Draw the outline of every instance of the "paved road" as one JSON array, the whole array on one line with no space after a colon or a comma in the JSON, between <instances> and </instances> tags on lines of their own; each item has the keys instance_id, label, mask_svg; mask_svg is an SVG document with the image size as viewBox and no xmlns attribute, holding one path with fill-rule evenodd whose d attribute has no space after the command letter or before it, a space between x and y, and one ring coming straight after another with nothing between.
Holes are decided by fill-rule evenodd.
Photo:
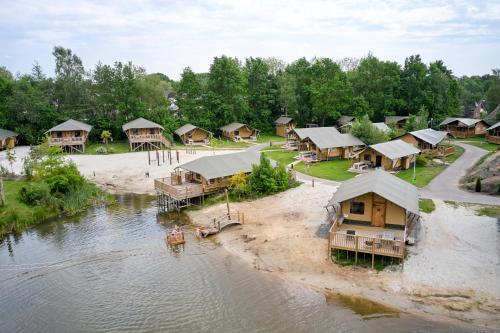
<instances>
[{"instance_id":1,"label":"paved road","mask_svg":"<svg viewBox=\"0 0 500 333\"><path fill-rule=\"evenodd\" d=\"M465 149L465 150L461 157L458 159L435 178L425 187L420 190L420 196L426 198L447 200L461 202L495 205L500 205L500 198L498 197L466 191L461 189L459 186L460 179L465 175L466 171L474 165L480 158L488 153L486 150L470 145L462 143L456 143Z\"/></svg>"}]
</instances>

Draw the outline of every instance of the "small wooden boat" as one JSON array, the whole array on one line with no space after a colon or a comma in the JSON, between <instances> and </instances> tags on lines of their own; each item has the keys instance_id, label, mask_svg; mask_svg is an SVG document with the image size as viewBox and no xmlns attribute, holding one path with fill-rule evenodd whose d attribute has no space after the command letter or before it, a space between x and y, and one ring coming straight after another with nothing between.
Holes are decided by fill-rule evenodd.
<instances>
[{"instance_id":1,"label":"small wooden boat","mask_svg":"<svg viewBox=\"0 0 500 333\"><path fill-rule=\"evenodd\" d=\"M175 246L178 245L183 244L186 242L184 238L183 232L180 232L174 235L172 234L167 235L165 238L166 243L171 246Z\"/></svg>"}]
</instances>

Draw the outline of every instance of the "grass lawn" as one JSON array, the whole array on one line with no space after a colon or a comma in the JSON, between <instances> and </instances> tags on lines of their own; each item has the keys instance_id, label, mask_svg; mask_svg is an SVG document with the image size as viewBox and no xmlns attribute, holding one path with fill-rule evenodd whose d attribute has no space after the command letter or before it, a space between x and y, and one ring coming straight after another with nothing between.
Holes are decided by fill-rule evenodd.
<instances>
[{"instance_id":1,"label":"grass lawn","mask_svg":"<svg viewBox=\"0 0 500 333\"><path fill-rule=\"evenodd\" d=\"M284 142L287 140L283 137L277 136L273 134L260 134L258 137L257 142L260 143L264 143L272 141L275 142Z\"/></svg>"},{"instance_id":2,"label":"grass lawn","mask_svg":"<svg viewBox=\"0 0 500 333\"><path fill-rule=\"evenodd\" d=\"M28 216L32 215L33 208L25 204L19 200L19 195L18 195L20 188L24 185L28 183L23 180L3 180L4 187L6 203L6 206L0 206L0 221L6 221L6 213L10 210L15 210L19 215L24 216Z\"/></svg>"},{"instance_id":3,"label":"grass lawn","mask_svg":"<svg viewBox=\"0 0 500 333\"><path fill-rule=\"evenodd\" d=\"M401 171L396 174L396 176L420 188L426 186L428 183L445 169L447 167L443 165L433 166L420 166L416 165L416 180L417 181L413 182L413 166L406 170Z\"/></svg>"},{"instance_id":4,"label":"grass lawn","mask_svg":"<svg viewBox=\"0 0 500 333\"><path fill-rule=\"evenodd\" d=\"M305 163L301 162L295 165L294 169L299 172L313 177L322 178L335 181L344 181L354 177L357 174L346 171L351 167L352 161L348 160L334 160L328 161L318 162L314 164L306 165Z\"/></svg>"},{"instance_id":5,"label":"grass lawn","mask_svg":"<svg viewBox=\"0 0 500 333\"><path fill-rule=\"evenodd\" d=\"M419 202L419 206L420 210L426 213L432 213L435 209L436 208L434 202L430 199L420 199Z\"/></svg>"},{"instance_id":6,"label":"grass lawn","mask_svg":"<svg viewBox=\"0 0 500 333\"><path fill-rule=\"evenodd\" d=\"M109 149L114 153L125 153L129 152L129 146L128 142L121 141L118 141L114 142L110 142L108 145ZM99 147L106 147L106 145L102 143L92 143L87 146L85 150L85 154L97 155L96 150Z\"/></svg>"},{"instance_id":7,"label":"grass lawn","mask_svg":"<svg viewBox=\"0 0 500 333\"><path fill-rule=\"evenodd\" d=\"M494 152L500 149L500 145L495 144L488 142L487 142L485 137L472 137L470 138L458 139L454 139L454 141L463 142L489 151Z\"/></svg>"},{"instance_id":8,"label":"grass lawn","mask_svg":"<svg viewBox=\"0 0 500 333\"><path fill-rule=\"evenodd\" d=\"M252 144L243 141L237 142L226 140L214 138L212 138L210 146L216 148L245 148L250 146Z\"/></svg>"},{"instance_id":9,"label":"grass lawn","mask_svg":"<svg viewBox=\"0 0 500 333\"><path fill-rule=\"evenodd\" d=\"M281 164L287 165L295 161L294 157L298 156L298 152L294 151L289 152L287 151L264 151L263 154L264 154L269 158Z\"/></svg>"}]
</instances>

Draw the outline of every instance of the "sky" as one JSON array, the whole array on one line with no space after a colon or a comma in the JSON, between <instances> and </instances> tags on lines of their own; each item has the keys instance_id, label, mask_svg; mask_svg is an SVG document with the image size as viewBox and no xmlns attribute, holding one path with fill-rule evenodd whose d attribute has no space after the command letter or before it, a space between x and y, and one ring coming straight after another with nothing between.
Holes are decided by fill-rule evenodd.
<instances>
[{"instance_id":1,"label":"sky","mask_svg":"<svg viewBox=\"0 0 500 333\"><path fill-rule=\"evenodd\" d=\"M14 73L29 73L34 62L38 61L46 73L53 76L54 66L52 48L57 45L72 49L82 60L88 70L100 62L110 64L116 61L130 61L145 68L149 72L160 72L178 80L183 69L188 66L197 72L207 72L214 56L226 55L243 60L247 57L275 57L289 63L299 58L327 57L337 60L346 57L362 58L370 52L381 59L403 63L406 56L419 53L425 63L440 59L458 76L487 74L494 68L500 68L500 0L470 1L437 0L391 1L296 1L222 0L204 1L130 0L124 1L0 0L0 66L5 66Z\"/></svg>"}]
</instances>

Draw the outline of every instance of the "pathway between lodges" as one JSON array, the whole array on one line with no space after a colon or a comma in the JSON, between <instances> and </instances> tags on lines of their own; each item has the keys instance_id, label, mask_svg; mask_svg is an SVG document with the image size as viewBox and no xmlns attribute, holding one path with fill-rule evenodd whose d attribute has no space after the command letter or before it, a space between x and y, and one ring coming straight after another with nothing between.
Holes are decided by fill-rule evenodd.
<instances>
[{"instance_id":1,"label":"pathway between lodges","mask_svg":"<svg viewBox=\"0 0 500 333\"><path fill-rule=\"evenodd\" d=\"M471 168L479 159L488 153L487 151L477 147L463 143L456 143L465 149L464 154L435 178L425 187L420 190L420 196L425 198L446 200L460 202L493 205L500 205L500 198L498 197L475 193L466 191L460 188L460 179L465 175L467 170Z\"/></svg>"}]
</instances>

